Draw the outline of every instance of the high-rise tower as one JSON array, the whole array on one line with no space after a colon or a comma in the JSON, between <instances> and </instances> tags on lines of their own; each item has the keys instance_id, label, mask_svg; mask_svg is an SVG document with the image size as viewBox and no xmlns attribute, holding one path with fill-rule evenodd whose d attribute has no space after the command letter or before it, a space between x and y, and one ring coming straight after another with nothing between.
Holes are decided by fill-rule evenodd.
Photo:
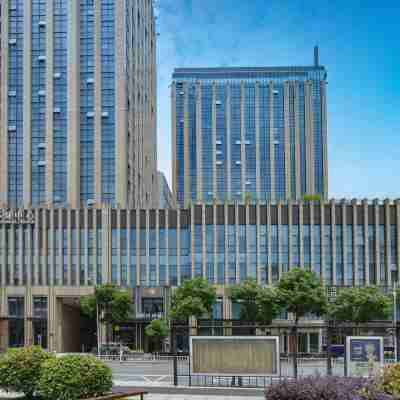
<instances>
[{"instance_id":1,"label":"high-rise tower","mask_svg":"<svg viewBox=\"0 0 400 400\"><path fill-rule=\"evenodd\" d=\"M74 207L108 204L123 207L146 207L157 201L156 140L156 45L154 12L152 0L2 0L1 5L1 57L0 203L9 207L55 205Z\"/></svg>"},{"instance_id":2,"label":"high-rise tower","mask_svg":"<svg viewBox=\"0 0 400 400\"><path fill-rule=\"evenodd\" d=\"M314 50L314 65L302 67L220 68L179 68L174 71L172 89L173 190L181 207L191 201L240 201L301 199L306 194L327 197L327 128L326 105L326 69L319 65L318 48Z\"/></svg>"}]
</instances>

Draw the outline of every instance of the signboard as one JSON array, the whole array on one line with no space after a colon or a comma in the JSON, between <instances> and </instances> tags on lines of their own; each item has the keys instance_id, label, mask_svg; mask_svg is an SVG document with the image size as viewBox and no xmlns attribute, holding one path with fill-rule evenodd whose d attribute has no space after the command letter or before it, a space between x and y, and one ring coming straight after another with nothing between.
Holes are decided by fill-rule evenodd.
<instances>
[{"instance_id":1,"label":"signboard","mask_svg":"<svg viewBox=\"0 0 400 400\"><path fill-rule=\"evenodd\" d=\"M279 350L279 337L271 336L195 336L190 338L190 358L191 374L196 375L225 376L278 376L280 355Z\"/></svg>"},{"instance_id":2,"label":"signboard","mask_svg":"<svg viewBox=\"0 0 400 400\"><path fill-rule=\"evenodd\" d=\"M16 209L0 209L0 224L33 224L35 221L34 213L32 210Z\"/></svg>"},{"instance_id":3,"label":"signboard","mask_svg":"<svg viewBox=\"0 0 400 400\"><path fill-rule=\"evenodd\" d=\"M383 337L354 336L354 337L346 337L346 358L348 375L350 376L369 377L375 375L384 365L384 348Z\"/></svg>"}]
</instances>

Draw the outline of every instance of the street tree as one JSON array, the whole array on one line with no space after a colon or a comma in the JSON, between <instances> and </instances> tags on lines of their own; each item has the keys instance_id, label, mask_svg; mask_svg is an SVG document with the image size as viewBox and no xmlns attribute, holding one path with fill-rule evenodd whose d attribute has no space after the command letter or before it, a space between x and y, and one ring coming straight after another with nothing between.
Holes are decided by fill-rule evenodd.
<instances>
[{"instance_id":1,"label":"street tree","mask_svg":"<svg viewBox=\"0 0 400 400\"><path fill-rule=\"evenodd\" d=\"M171 338L170 342L172 347L172 351L176 352L176 338L174 322L181 321L179 322L189 323L191 318L210 318L212 314L212 308L216 301L216 289L209 284L207 280L198 277L193 279L184 281L173 293L171 297L169 316L171 320L173 320L171 328ZM173 362L177 362L175 358Z\"/></svg>"},{"instance_id":2,"label":"street tree","mask_svg":"<svg viewBox=\"0 0 400 400\"><path fill-rule=\"evenodd\" d=\"M154 319L154 320L150 322L150 324L146 326L145 331L146 336L147 336L153 340L153 342L156 346L156 350L160 351L162 348L162 343L165 338L169 336L169 330L167 322L165 319Z\"/></svg>"},{"instance_id":3,"label":"street tree","mask_svg":"<svg viewBox=\"0 0 400 400\"><path fill-rule=\"evenodd\" d=\"M162 319L156 319L150 322L150 324L146 326L145 331L146 336L150 338L152 338L156 345L158 351L159 350L160 350L162 346L162 342L169 334L169 328L167 323L166 320Z\"/></svg>"},{"instance_id":4,"label":"street tree","mask_svg":"<svg viewBox=\"0 0 400 400\"><path fill-rule=\"evenodd\" d=\"M254 323L258 320L258 306L256 300L261 288L257 284L255 280L251 279L247 279L241 284L230 288L230 295L232 302L240 304L240 319L247 322Z\"/></svg>"},{"instance_id":5,"label":"street tree","mask_svg":"<svg viewBox=\"0 0 400 400\"><path fill-rule=\"evenodd\" d=\"M230 289L230 296L232 301L240 304L240 320L252 323L260 323L264 325L269 325L279 314L281 310L281 307L277 290L269 288L264 288L257 284L254 279L247 279L240 285L235 286Z\"/></svg>"},{"instance_id":6,"label":"street tree","mask_svg":"<svg viewBox=\"0 0 400 400\"><path fill-rule=\"evenodd\" d=\"M357 325L371 321L378 320L384 320L391 316L392 308L392 300L390 296L386 295L377 287L372 286L370 287L361 287L345 288L341 289L329 308L329 316L333 321L347 322L351 322Z\"/></svg>"},{"instance_id":7,"label":"street tree","mask_svg":"<svg viewBox=\"0 0 400 400\"><path fill-rule=\"evenodd\" d=\"M125 290L120 289L114 285L106 284L95 288L94 294L82 297L80 303L82 313L90 318L95 319L105 324L108 332L110 328L112 329L124 322L131 316L132 308L132 302L129 293ZM98 326L98 336L100 336L100 330ZM108 343L109 338L107 334L106 340ZM101 341L99 337L99 344Z\"/></svg>"},{"instance_id":8,"label":"street tree","mask_svg":"<svg viewBox=\"0 0 400 400\"><path fill-rule=\"evenodd\" d=\"M273 288L264 287L266 288L260 288L256 298L257 310L257 321L264 325L270 325L274 319L276 319L280 314L282 310L282 305L280 301L278 290Z\"/></svg>"},{"instance_id":9,"label":"street tree","mask_svg":"<svg viewBox=\"0 0 400 400\"><path fill-rule=\"evenodd\" d=\"M298 327L299 319L311 313L317 315L323 315L327 309L327 298L323 287L320 280L315 273L298 268L294 268L283 275L277 286L279 299L282 308L293 315L294 321L293 331L294 339L294 349L293 353L294 375L297 379L298 368L297 361L298 333Z\"/></svg>"},{"instance_id":10,"label":"street tree","mask_svg":"<svg viewBox=\"0 0 400 400\"><path fill-rule=\"evenodd\" d=\"M173 293L171 297L171 305L169 314L171 318L176 321L187 321L192 317L198 319L211 316L213 304L216 302L216 289L209 284L207 280L200 278L196 278L184 281Z\"/></svg>"}]
</instances>

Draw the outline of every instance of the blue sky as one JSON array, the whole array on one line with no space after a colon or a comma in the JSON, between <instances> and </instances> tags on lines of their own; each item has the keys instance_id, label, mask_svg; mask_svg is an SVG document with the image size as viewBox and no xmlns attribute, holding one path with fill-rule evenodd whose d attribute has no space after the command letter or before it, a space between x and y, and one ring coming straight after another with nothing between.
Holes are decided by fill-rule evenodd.
<instances>
[{"instance_id":1,"label":"blue sky","mask_svg":"<svg viewBox=\"0 0 400 400\"><path fill-rule=\"evenodd\" d=\"M312 64L314 43L320 46L320 63L326 66L328 73L328 112L329 198L400 198L400 187L398 180L400 163L400 2L392 0L375 1L337 0L331 1L293 0L157 0L158 48L158 159L159 167L171 182L171 154L170 89L171 75L175 67L306 65Z\"/></svg>"}]
</instances>

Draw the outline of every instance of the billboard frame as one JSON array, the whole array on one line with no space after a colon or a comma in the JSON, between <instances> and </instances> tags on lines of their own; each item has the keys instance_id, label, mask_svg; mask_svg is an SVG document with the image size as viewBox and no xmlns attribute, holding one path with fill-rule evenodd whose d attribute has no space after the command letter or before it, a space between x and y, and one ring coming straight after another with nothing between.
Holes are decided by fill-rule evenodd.
<instances>
[{"instance_id":1,"label":"billboard frame","mask_svg":"<svg viewBox=\"0 0 400 400\"><path fill-rule=\"evenodd\" d=\"M379 364L379 368L384 368L384 340L383 336L346 336L345 357L345 361L347 372L346 376L353 376L351 373L351 342L352 340L369 341L367 340L379 341L380 348L379 351L380 358L380 362L375 364Z\"/></svg>"},{"instance_id":2,"label":"billboard frame","mask_svg":"<svg viewBox=\"0 0 400 400\"><path fill-rule=\"evenodd\" d=\"M190 370L190 375L195 376L204 376L237 377L244 377L248 376L257 377L280 377L280 340L279 336L190 336L189 346ZM224 340L230 339L239 340L266 340L275 341L276 357L276 374L254 374L236 373L232 374L222 373L195 373L193 367L193 341L196 340Z\"/></svg>"}]
</instances>

